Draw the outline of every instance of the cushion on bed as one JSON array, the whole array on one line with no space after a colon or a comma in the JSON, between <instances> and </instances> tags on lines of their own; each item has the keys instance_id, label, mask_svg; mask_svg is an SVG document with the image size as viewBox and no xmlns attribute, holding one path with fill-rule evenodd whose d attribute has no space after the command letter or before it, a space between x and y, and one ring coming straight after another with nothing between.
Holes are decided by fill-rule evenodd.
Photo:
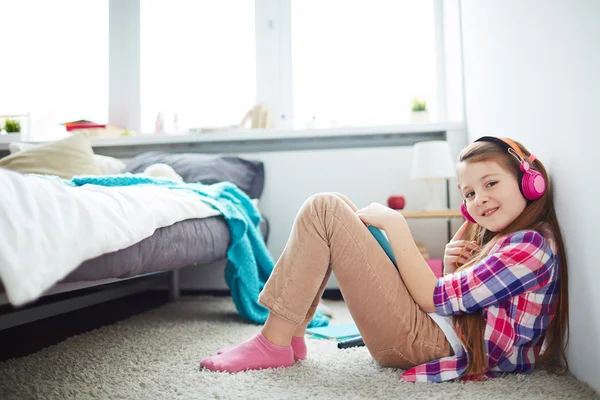
<instances>
[{"instance_id":1,"label":"cushion on bed","mask_svg":"<svg viewBox=\"0 0 600 400\"><path fill-rule=\"evenodd\" d=\"M126 166L124 162L116 158L102 155L94 154L94 159L96 164L100 170L102 175L108 175L119 174L123 172ZM11 142L8 146L10 154L14 154L21 151L41 146L45 144L33 143L15 142Z\"/></svg>"},{"instance_id":2,"label":"cushion on bed","mask_svg":"<svg viewBox=\"0 0 600 400\"><path fill-rule=\"evenodd\" d=\"M95 162L93 150L87 137L82 135L77 134L60 140L46 143L27 149L23 150L0 159L0 167L23 173L28 173L48 175L56 175L64 179L70 179L76 175L100 175L101 171Z\"/></svg>"},{"instance_id":3,"label":"cushion on bed","mask_svg":"<svg viewBox=\"0 0 600 400\"><path fill-rule=\"evenodd\" d=\"M262 162L257 160L250 160L235 156L215 155L211 154L185 153L145 152L137 156L128 163L125 172L136 173L141 173L152 164L163 163L172 167L187 183L200 182L204 184L210 184L227 181L234 184L252 198L260 198L264 187L264 166Z\"/></svg>"}]
</instances>

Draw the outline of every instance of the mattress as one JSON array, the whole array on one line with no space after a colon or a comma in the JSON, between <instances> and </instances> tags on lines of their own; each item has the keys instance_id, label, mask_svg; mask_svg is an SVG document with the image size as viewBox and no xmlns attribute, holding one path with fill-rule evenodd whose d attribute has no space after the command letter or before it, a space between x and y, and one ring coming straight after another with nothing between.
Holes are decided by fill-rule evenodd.
<instances>
[{"instance_id":1,"label":"mattress","mask_svg":"<svg viewBox=\"0 0 600 400\"><path fill-rule=\"evenodd\" d=\"M201 265L225 259L230 240L228 226L222 216L216 216L205 218L184 220L156 230L153 235L129 247L85 261L60 282L71 282L97 280L109 278L125 278L147 273L173 270L192 265ZM268 236L268 221L263 217L260 227L266 242Z\"/></svg>"}]
</instances>

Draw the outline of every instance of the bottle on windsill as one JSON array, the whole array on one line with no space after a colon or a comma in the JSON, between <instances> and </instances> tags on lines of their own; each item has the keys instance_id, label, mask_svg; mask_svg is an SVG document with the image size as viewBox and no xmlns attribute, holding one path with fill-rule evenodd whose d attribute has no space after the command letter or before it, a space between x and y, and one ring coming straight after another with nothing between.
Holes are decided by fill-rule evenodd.
<instances>
[{"instance_id":1,"label":"bottle on windsill","mask_svg":"<svg viewBox=\"0 0 600 400\"><path fill-rule=\"evenodd\" d=\"M164 123L162 113L158 112L157 117L155 123L155 134L162 134L164 130Z\"/></svg>"}]
</instances>

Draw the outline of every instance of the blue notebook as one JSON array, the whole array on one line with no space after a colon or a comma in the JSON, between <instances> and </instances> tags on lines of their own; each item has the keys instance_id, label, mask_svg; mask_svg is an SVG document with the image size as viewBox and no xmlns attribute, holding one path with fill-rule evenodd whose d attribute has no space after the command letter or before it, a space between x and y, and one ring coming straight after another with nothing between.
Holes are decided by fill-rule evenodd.
<instances>
[{"instance_id":1,"label":"blue notebook","mask_svg":"<svg viewBox=\"0 0 600 400\"><path fill-rule=\"evenodd\" d=\"M383 249L393 263L397 270L397 265L390 243L384 233L379 229L372 226L368 226L369 231L370 231Z\"/></svg>"},{"instance_id":2,"label":"blue notebook","mask_svg":"<svg viewBox=\"0 0 600 400\"><path fill-rule=\"evenodd\" d=\"M354 337L360 335L360 333L355 323L350 324L340 325L332 325L323 327L309 328L306 329L306 332L320 337L332 339L338 339L350 337Z\"/></svg>"}]
</instances>

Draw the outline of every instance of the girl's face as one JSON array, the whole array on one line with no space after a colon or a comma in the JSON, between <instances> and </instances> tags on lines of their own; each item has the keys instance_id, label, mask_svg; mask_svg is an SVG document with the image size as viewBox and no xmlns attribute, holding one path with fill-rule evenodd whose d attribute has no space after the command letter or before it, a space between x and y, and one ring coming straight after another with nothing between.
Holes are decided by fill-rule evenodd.
<instances>
[{"instance_id":1,"label":"girl's face","mask_svg":"<svg viewBox=\"0 0 600 400\"><path fill-rule=\"evenodd\" d=\"M472 162L474 163L461 162L458 167L458 172L460 187L468 212L479 225L493 232L500 232L516 219L525 209L527 202L521 193L516 179L511 173L501 168L498 163L492 161Z\"/></svg>"}]
</instances>

